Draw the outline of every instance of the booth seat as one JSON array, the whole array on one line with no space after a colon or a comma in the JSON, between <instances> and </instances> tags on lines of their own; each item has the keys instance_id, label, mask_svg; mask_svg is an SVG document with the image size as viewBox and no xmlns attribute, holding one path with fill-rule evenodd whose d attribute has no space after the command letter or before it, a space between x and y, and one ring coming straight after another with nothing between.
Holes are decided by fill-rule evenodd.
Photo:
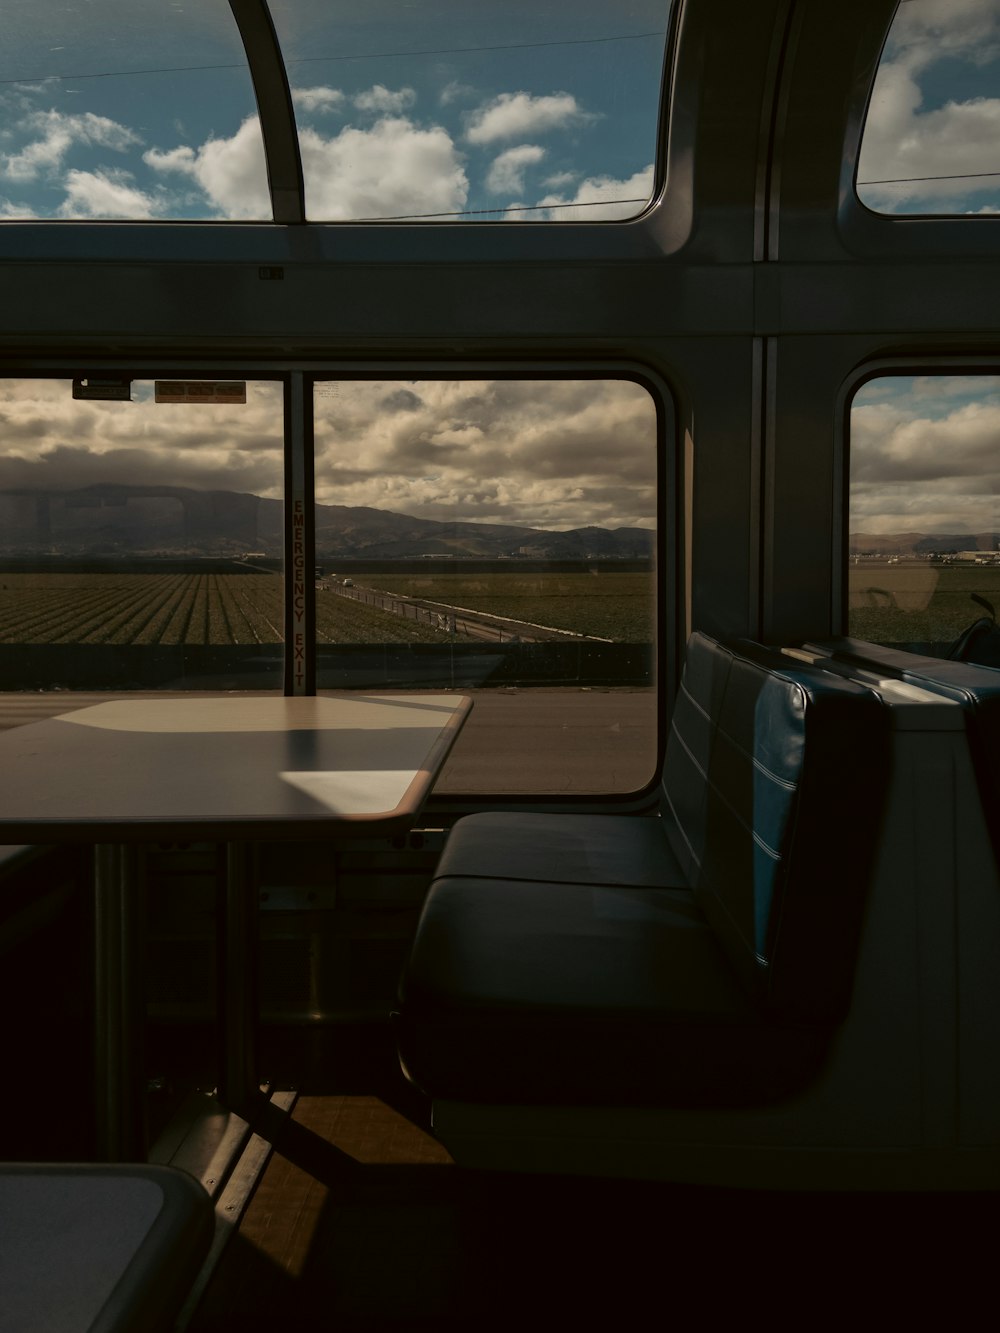
<instances>
[{"instance_id":1,"label":"booth seat","mask_svg":"<svg viewBox=\"0 0 1000 1333\"><path fill-rule=\"evenodd\" d=\"M698 632L691 637L670 729L656 815L481 813L459 820L450 835L424 908L401 984L396 1022L400 1060L407 1075L436 1101L519 1105L721 1107L764 1105L790 1097L816 1077L851 1000L859 939L887 783L890 748L888 713L876 692L750 641L724 643Z\"/></svg>"}]
</instances>

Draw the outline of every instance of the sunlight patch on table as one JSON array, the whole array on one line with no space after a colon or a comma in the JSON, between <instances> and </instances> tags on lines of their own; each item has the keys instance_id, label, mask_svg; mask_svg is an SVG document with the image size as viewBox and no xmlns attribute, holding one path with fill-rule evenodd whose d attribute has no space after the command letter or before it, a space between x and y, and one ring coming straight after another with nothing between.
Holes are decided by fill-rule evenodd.
<instances>
[{"instance_id":1,"label":"sunlight patch on table","mask_svg":"<svg viewBox=\"0 0 1000 1333\"><path fill-rule=\"evenodd\" d=\"M349 770L345 771L286 771L279 774L280 778L336 814L344 813L365 815L392 812L401 802L413 779L412 770Z\"/></svg>"}]
</instances>

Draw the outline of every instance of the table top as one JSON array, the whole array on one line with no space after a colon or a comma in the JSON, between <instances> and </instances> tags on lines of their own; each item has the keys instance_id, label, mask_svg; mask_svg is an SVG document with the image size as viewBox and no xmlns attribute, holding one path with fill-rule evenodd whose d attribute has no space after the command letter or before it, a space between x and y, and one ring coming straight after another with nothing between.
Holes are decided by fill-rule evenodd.
<instances>
[{"instance_id":1,"label":"table top","mask_svg":"<svg viewBox=\"0 0 1000 1333\"><path fill-rule=\"evenodd\" d=\"M322 829L346 833L391 832L407 827L415 817L472 705L462 695L356 695L331 697L232 696L117 699L0 733L0 842L111 841L169 838L231 839L315 835Z\"/></svg>"}]
</instances>

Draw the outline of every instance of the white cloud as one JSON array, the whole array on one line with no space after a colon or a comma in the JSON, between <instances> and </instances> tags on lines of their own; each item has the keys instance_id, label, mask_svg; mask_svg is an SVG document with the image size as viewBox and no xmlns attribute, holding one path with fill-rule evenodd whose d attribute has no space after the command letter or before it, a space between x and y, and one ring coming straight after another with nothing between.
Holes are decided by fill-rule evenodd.
<instances>
[{"instance_id":1,"label":"white cloud","mask_svg":"<svg viewBox=\"0 0 1000 1333\"><path fill-rule=\"evenodd\" d=\"M572 199L555 193L538 200L539 205L549 208L549 217L561 221L586 220L596 221L618 220L635 216L652 196L654 181L653 165L651 163L627 179L618 179L606 176L593 177L582 181Z\"/></svg>"},{"instance_id":2,"label":"white cloud","mask_svg":"<svg viewBox=\"0 0 1000 1333\"><path fill-rule=\"evenodd\" d=\"M995 377L921 377L878 393L878 381L867 387L851 414L851 530L887 534L902 532L946 533L1000 531L1000 462L995 445L1000 428L1000 393Z\"/></svg>"},{"instance_id":3,"label":"white cloud","mask_svg":"<svg viewBox=\"0 0 1000 1333\"><path fill-rule=\"evenodd\" d=\"M582 109L572 94L562 92L540 97L522 91L515 93L504 93L477 109L469 119L466 136L469 142L477 144L489 144L499 140L538 134L555 129L564 129L583 124L596 118Z\"/></svg>"},{"instance_id":4,"label":"white cloud","mask_svg":"<svg viewBox=\"0 0 1000 1333\"><path fill-rule=\"evenodd\" d=\"M18 204L6 198L0 197L0 217L12 219L27 219L37 216L33 208L25 204Z\"/></svg>"},{"instance_id":5,"label":"white cloud","mask_svg":"<svg viewBox=\"0 0 1000 1333\"><path fill-rule=\"evenodd\" d=\"M321 502L373 506L441 520L500 522L559 529L595 524L603 526L652 526L655 521L655 409L644 389L624 381L430 381L371 384L338 382L333 393L317 397L317 488Z\"/></svg>"},{"instance_id":6,"label":"white cloud","mask_svg":"<svg viewBox=\"0 0 1000 1333\"><path fill-rule=\"evenodd\" d=\"M326 113L340 108L346 101L345 94L339 90L323 86L293 89L291 93L294 105L309 113Z\"/></svg>"},{"instance_id":7,"label":"white cloud","mask_svg":"<svg viewBox=\"0 0 1000 1333\"><path fill-rule=\"evenodd\" d=\"M486 188L493 193L518 193L523 190L525 172L527 168L540 162L545 156L545 150L538 145L524 144L504 151L494 160L486 179Z\"/></svg>"},{"instance_id":8,"label":"white cloud","mask_svg":"<svg viewBox=\"0 0 1000 1333\"><path fill-rule=\"evenodd\" d=\"M446 106L458 100L470 100L477 95L477 90L472 86L453 80L442 89L439 95L439 105Z\"/></svg>"},{"instance_id":9,"label":"white cloud","mask_svg":"<svg viewBox=\"0 0 1000 1333\"><path fill-rule=\"evenodd\" d=\"M300 129L300 146L306 185L307 213L314 220L336 220L460 211L468 195L468 182L452 139L442 127L421 128L406 117L385 117L369 128L346 127L335 136L326 137L310 126ZM251 116L232 138L211 140L196 149L184 145L166 152L152 150L143 155L146 163L159 172L184 174L197 182L224 217L266 219L271 215L259 121Z\"/></svg>"},{"instance_id":10,"label":"white cloud","mask_svg":"<svg viewBox=\"0 0 1000 1333\"><path fill-rule=\"evenodd\" d=\"M468 196L468 181L459 156L447 131L441 127L421 128L407 118L384 118L369 130L348 127L332 138L325 138L309 128L301 132L300 141L306 184L308 217L318 220L338 220L455 212L461 210Z\"/></svg>"},{"instance_id":11,"label":"white cloud","mask_svg":"<svg viewBox=\"0 0 1000 1333\"><path fill-rule=\"evenodd\" d=\"M355 96L352 103L360 110L382 113L399 114L414 104L416 100L416 92L407 86L394 92L377 83L370 89Z\"/></svg>"},{"instance_id":12,"label":"white cloud","mask_svg":"<svg viewBox=\"0 0 1000 1333\"><path fill-rule=\"evenodd\" d=\"M134 186L131 173L124 171L100 170L92 172L72 169L67 173L64 182L66 197L58 211L60 216L66 218L103 218L145 219L154 217L158 212L156 201L149 195Z\"/></svg>"},{"instance_id":13,"label":"white cloud","mask_svg":"<svg viewBox=\"0 0 1000 1333\"><path fill-rule=\"evenodd\" d=\"M33 112L18 125L19 130L41 135L17 153L8 155L0 161L0 170L10 179L25 182L34 181L40 174L58 170L70 149L77 144L105 147L121 153L141 142L140 137L124 126L108 118L87 112L80 115L66 115L55 110Z\"/></svg>"},{"instance_id":14,"label":"white cloud","mask_svg":"<svg viewBox=\"0 0 1000 1333\"><path fill-rule=\"evenodd\" d=\"M316 465L318 497L322 503L372 506L429 518L510 523L559 529L583 526L654 526L656 510L656 413L651 397L639 385L617 380L449 381L339 382L321 386L316 398ZM282 483L281 386L250 381L246 406L187 409L153 404L150 383L136 382L131 403L73 401L68 380L0 379L0 486L66 489L97 483L155 483L279 495Z\"/></svg>"},{"instance_id":15,"label":"white cloud","mask_svg":"<svg viewBox=\"0 0 1000 1333\"><path fill-rule=\"evenodd\" d=\"M195 180L224 217L239 219L269 219L272 214L259 121L254 115L244 121L235 135L228 139L211 139L197 149L181 146L167 152L151 150L143 154L143 160L156 171L163 173L181 173Z\"/></svg>"},{"instance_id":16,"label":"white cloud","mask_svg":"<svg viewBox=\"0 0 1000 1333\"><path fill-rule=\"evenodd\" d=\"M151 383L133 385L133 403L74 401L68 380L5 380L0 383L0 420L4 444L0 452L0 488L26 486L61 490L101 483L156 484L245 491L260 495L279 496L282 488L282 414L280 385L250 381L247 404L240 407L201 405L193 416L188 408L154 404Z\"/></svg>"}]
</instances>

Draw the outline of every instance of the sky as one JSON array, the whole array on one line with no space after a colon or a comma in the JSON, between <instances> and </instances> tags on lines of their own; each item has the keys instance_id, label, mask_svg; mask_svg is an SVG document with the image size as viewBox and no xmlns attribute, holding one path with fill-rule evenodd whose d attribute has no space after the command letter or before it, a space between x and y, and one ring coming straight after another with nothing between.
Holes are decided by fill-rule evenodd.
<instances>
[{"instance_id":1,"label":"sky","mask_svg":"<svg viewBox=\"0 0 1000 1333\"><path fill-rule=\"evenodd\" d=\"M871 98L857 174L859 198L872 209L888 213L971 214L1000 212L1000 0L902 0L887 41Z\"/></svg>"},{"instance_id":2,"label":"sky","mask_svg":"<svg viewBox=\"0 0 1000 1333\"><path fill-rule=\"evenodd\" d=\"M624 380L324 382L316 390L316 492L320 503L367 506L446 521L496 522L560 530L592 525L611 528L656 526L656 406L645 388ZM260 381L248 383L246 405L155 404L152 382L134 382L131 403L74 401L69 380L0 379L0 492L11 489L70 489L96 483L155 484L241 491L278 499L282 494L282 386Z\"/></svg>"},{"instance_id":3,"label":"sky","mask_svg":"<svg viewBox=\"0 0 1000 1333\"><path fill-rule=\"evenodd\" d=\"M576 0L572 6L549 0L503 0L491 4L452 0L272 0L271 12L285 58L298 123L309 219L328 220L459 215L474 221L634 217L651 197L657 111L670 0ZM271 219L259 122L240 38L226 0L76 0L4 0L0 71L0 218Z\"/></svg>"},{"instance_id":4,"label":"sky","mask_svg":"<svg viewBox=\"0 0 1000 1333\"><path fill-rule=\"evenodd\" d=\"M849 528L852 533L1000 533L1000 377L991 375L883 377L865 384L854 398L850 420L851 506Z\"/></svg>"},{"instance_id":5,"label":"sky","mask_svg":"<svg viewBox=\"0 0 1000 1333\"><path fill-rule=\"evenodd\" d=\"M612 219L635 214L649 196L668 0L508 0L492 5L459 0L270 0L298 117L309 216L315 219L458 215L474 220ZM224 0L4 0L0 49L0 218L266 219L270 216L252 86L230 8ZM653 525L655 510L653 410L645 391L619 381L523 384L326 385L317 399L317 494L325 502L394 508L431 517L552 527ZM902 0L883 55L865 129L858 178L862 202L883 212L1000 212L1000 0ZM0 487L59 474L63 485L157 477L170 483L280 494L279 409L275 386L254 385L247 406L181 422L188 407L72 403L68 384L0 382ZM996 379L875 381L858 393L852 413L852 531L993 531L1000 400Z\"/></svg>"}]
</instances>

